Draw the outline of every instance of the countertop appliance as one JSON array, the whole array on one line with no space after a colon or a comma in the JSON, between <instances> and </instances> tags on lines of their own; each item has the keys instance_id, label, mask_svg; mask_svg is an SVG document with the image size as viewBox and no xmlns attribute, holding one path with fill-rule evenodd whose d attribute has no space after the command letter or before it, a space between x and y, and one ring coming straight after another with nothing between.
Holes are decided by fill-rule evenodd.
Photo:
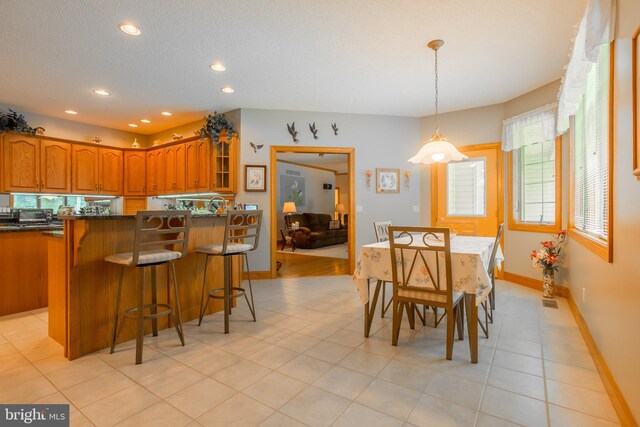
<instances>
[{"instance_id":1,"label":"countertop appliance","mask_svg":"<svg viewBox=\"0 0 640 427\"><path fill-rule=\"evenodd\" d=\"M21 224L38 224L42 225L47 224L52 222L53 218L53 209L14 209L17 213L18 223Z\"/></svg>"}]
</instances>

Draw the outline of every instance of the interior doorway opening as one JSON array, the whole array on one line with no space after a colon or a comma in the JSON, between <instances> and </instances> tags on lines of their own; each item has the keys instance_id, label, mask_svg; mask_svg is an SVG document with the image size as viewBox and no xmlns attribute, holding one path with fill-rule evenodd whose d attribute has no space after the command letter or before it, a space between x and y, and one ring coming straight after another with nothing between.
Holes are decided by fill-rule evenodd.
<instances>
[{"instance_id":1,"label":"interior doorway opening","mask_svg":"<svg viewBox=\"0 0 640 427\"><path fill-rule=\"evenodd\" d=\"M271 277L291 277L351 274L355 266L355 237L354 194L354 180L355 148L321 147L271 146L270 176L271 186Z\"/></svg>"}]
</instances>

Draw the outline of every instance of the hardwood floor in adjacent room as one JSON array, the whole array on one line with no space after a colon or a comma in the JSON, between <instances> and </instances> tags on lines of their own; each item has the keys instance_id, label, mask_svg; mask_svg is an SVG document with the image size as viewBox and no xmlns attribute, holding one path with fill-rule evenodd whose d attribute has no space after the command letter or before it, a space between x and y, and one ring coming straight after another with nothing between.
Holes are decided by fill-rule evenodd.
<instances>
[{"instance_id":1,"label":"hardwood floor in adjacent room","mask_svg":"<svg viewBox=\"0 0 640 427\"><path fill-rule=\"evenodd\" d=\"M282 263L282 265L277 273L277 277L283 278L322 276L350 275L348 259L330 258L290 253L285 253L277 252L277 261Z\"/></svg>"}]
</instances>

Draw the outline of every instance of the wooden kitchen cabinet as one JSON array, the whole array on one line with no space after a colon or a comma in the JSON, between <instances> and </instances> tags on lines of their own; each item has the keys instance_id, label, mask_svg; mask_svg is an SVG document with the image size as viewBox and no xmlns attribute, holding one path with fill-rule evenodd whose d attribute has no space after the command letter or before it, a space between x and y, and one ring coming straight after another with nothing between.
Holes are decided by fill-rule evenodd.
<instances>
[{"instance_id":1,"label":"wooden kitchen cabinet","mask_svg":"<svg viewBox=\"0 0 640 427\"><path fill-rule=\"evenodd\" d=\"M236 192L237 174L238 145L237 136L233 136L230 138L223 134L217 143L213 144L212 155L212 179L211 190L221 192Z\"/></svg>"},{"instance_id":2,"label":"wooden kitchen cabinet","mask_svg":"<svg viewBox=\"0 0 640 427\"><path fill-rule=\"evenodd\" d=\"M147 195L152 196L157 195L164 190L164 149L156 149L146 152L146 160L147 176L146 185Z\"/></svg>"},{"instance_id":3,"label":"wooden kitchen cabinet","mask_svg":"<svg viewBox=\"0 0 640 427\"><path fill-rule=\"evenodd\" d=\"M146 153L143 151L124 151L124 196L144 196L146 193Z\"/></svg>"},{"instance_id":4,"label":"wooden kitchen cabinet","mask_svg":"<svg viewBox=\"0 0 640 427\"><path fill-rule=\"evenodd\" d=\"M71 188L71 147L69 143L51 141L15 134L6 134L3 140L3 164L4 192L31 192L68 193Z\"/></svg>"},{"instance_id":5,"label":"wooden kitchen cabinet","mask_svg":"<svg viewBox=\"0 0 640 427\"><path fill-rule=\"evenodd\" d=\"M74 144L72 148L72 192L78 194L95 194L122 195L123 189L123 154L121 150L94 147Z\"/></svg>"},{"instance_id":6,"label":"wooden kitchen cabinet","mask_svg":"<svg viewBox=\"0 0 640 427\"><path fill-rule=\"evenodd\" d=\"M40 189L40 180L39 176L40 164L40 155L39 151L40 143L38 139L21 135L5 134L3 141L3 170L4 192L11 192L19 191L24 192L38 192Z\"/></svg>"},{"instance_id":7,"label":"wooden kitchen cabinet","mask_svg":"<svg viewBox=\"0 0 640 427\"><path fill-rule=\"evenodd\" d=\"M42 192L51 193L71 193L71 145L67 143L44 140L40 141L40 188Z\"/></svg>"},{"instance_id":8,"label":"wooden kitchen cabinet","mask_svg":"<svg viewBox=\"0 0 640 427\"><path fill-rule=\"evenodd\" d=\"M185 144L180 144L168 147L164 150L164 159L165 163L164 174L164 193L168 194L175 193L181 193L185 192L185 167L186 163Z\"/></svg>"},{"instance_id":9,"label":"wooden kitchen cabinet","mask_svg":"<svg viewBox=\"0 0 640 427\"><path fill-rule=\"evenodd\" d=\"M186 192L198 192L209 191L211 186L211 160L210 139L198 139L185 144L186 166Z\"/></svg>"}]
</instances>

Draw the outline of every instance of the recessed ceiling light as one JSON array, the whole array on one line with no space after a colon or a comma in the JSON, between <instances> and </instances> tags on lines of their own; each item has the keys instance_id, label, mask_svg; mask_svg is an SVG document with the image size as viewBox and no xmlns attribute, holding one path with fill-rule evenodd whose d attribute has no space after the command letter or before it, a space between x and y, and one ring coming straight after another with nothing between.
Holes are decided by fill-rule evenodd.
<instances>
[{"instance_id":1,"label":"recessed ceiling light","mask_svg":"<svg viewBox=\"0 0 640 427\"><path fill-rule=\"evenodd\" d=\"M221 92L229 94L234 93L234 89L228 86L226 86L222 88L221 87Z\"/></svg>"},{"instance_id":2,"label":"recessed ceiling light","mask_svg":"<svg viewBox=\"0 0 640 427\"><path fill-rule=\"evenodd\" d=\"M125 33L129 35L136 36L140 35L141 33L140 29L135 26L135 25L127 23L121 23L119 26L120 30Z\"/></svg>"},{"instance_id":3,"label":"recessed ceiling light","mask_svg":"<svg viewBox=\"0 0 640 427\"><path fill-rule=\"evenodd\" d=\"M139 127L138 126L137 124L133 123L129 123L128 126L135 128Z\"/></svg>"},{"instance_id":4,"label":"recessed ceiling light","mask_svg":"<svg viewBox=\"0 0 640 427\"><path fill-rule=\"evenodd\" d=\"M111 94L111 93L105 90L101 89L97 89L93 91L96 94L102 96L110 96Z\"/></svg>"},{"instance_id":5,"label":"recessed ceiling light","mask_svg":"<svg viewBox=\"0 0 640 427\"><path fill-rule=\"evenodd\" d=\"M65 110L64 112L71 115L76 115L79 113L73 110Z\"/></svg>"},{"instance_id":6,"label":"recessed ceiling light","mask_svg":"<svg viewBox=\"0 0 640 427\"><path fill-rule=\"evenodd\" d=\"M211 63L210 68L215 71L221 72L226 70L226 68L223 64L219 62L216 62L212 64Z\"/></svg>"},{"instance_id":7,"label":"recessed ceiling light","mask_svg":"<svg viewBox=\"0 0 640 427\"><path fill-rule=\"evenodd\" d=\"M147 119L141 119L140 122L145 123L151 123L151 121Z\"/></svg>"},{"instance_id":8,"label":"recessed ceiling light","mask_svg":"<svg viewBox=\"0 0 640 427\"><path fill-rule=\"evenodd\" d=\"M160 113L163 115L166 116L172 116L172 113L165 111Z\"/></svg>"}]
</instances>

